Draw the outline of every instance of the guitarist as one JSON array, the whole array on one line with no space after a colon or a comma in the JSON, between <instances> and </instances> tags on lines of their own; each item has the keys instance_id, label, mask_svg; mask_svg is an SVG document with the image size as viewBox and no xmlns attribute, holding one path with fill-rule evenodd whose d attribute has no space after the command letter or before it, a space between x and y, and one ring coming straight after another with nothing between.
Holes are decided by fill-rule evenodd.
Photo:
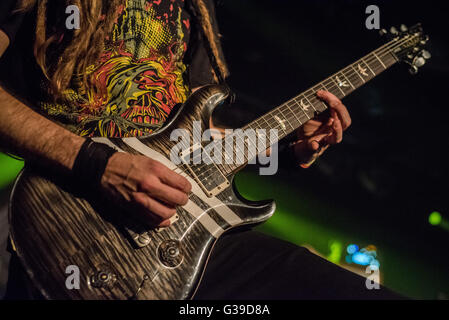
<instances>
[{"instance_id":1,"label":"guitarist","mask_svg":"<svg viewBox=\"0 0 449 320\"><path fill-rule=\"evenodd\" d=\"M111 196L137 208L141 219L154 226L168 226L177 206L186 205L191 187L189 182L160 163L147 157L118 153L108 147L93 142L90 138L99 136L116 137L145 136L161 127L175 105L183 103L196 88L224 79L228 74L220 45L212 0L94 0L90 1L22 0L2 0L0 6L0 145L2 149L58 172L86 177L86 183L96 184ZM376 290L366 290L364 279L340 268L312 254L307 250L253 231L247 231L225 236L218 241L196 298L201 299L293 299L397 298L394 294L383 288ZM347 109L333 94L322 91L316 94L330 107L329 118L310 120L297 134L297 141L291 148L301 166L307 167L329 146L341 142L343 132L352 124ZM29 282L10 244L12 254L6 299L30 298ZM68 5L76 5L70 18L65 12Z\"/></svg>"}]
</instances>

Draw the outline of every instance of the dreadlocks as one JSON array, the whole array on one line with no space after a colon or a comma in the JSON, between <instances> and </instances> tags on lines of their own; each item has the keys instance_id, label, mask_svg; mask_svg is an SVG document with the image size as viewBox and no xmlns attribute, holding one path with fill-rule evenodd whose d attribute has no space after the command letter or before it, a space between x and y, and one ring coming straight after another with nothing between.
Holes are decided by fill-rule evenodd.
<instances>
[{"instance_id":1,"label":"dreadlocks","mask_svg":"<svg viewBox=\"0 0 449 320\"><path fill-rule=\"evenodd\" d=\"M63 51L53 65L47 64L48 51L49 47L60 40L61 20L55 15L52 19L53 25L49 26L47 23L50 19L47 10L47 5L49 0L22 0L21 6L20 10L28 10L32 8L37 4L36 36L34 47L34 54L38 64L50 82L51 88L54 94L59 94L67 88L74 73L83 74L86 83L86 69L95 62L104 47L101 45L112 30L114 22L117 16L117 8L127 0L92 0L88 1L80 0L75 0L57 1L59 6L64 5L75 5L80 9L81 19L80 29L74 30L70 40Z\"/></svg>"},{"instance_id":2,"label":"dreadlocks","mask_svg":"<svg viewBox=\"0 0 449 320\"><path fill-rule=\"evenodd\" d=\"M127 0L58 0L21 0L19 8L20 11L27 11L37 6L36 34L34 48L34 54L38 64L49 81L52 94L57 96L67 88L74 74L82 75L84 83L87 84L87 68L95 63L102 51L104 42L111 33L119 12L118 8L125 5ZM64 30L64 21L57 15L49 15L47 3L53 1L55 6L61 9L69 5L76 5L80 10L81 19L80 29L74 30L69 40L65 39L65 45L63 51L58 53L57 60L50 65L47 61L50 54L49 48L59 42L64 34L59 30ZM203 0L193 0L204 33L210 43L211 49L221 73L225 77L228 73L225 63L220 55L218 38L211 25L211 18Z\"/></svg>"}]
</instances>

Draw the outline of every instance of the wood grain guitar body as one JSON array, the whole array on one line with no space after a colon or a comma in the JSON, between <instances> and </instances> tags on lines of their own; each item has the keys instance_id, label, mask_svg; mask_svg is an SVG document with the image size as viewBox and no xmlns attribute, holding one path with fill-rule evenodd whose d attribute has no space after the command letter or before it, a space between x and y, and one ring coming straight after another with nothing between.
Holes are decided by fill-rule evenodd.
<instances>
[{"instance_id":1,"label":"wood grain guitar body","mask_svg":"<svg viewBox=\"0 0 449 320\"><path fill-rule=\"evenodd\" d=\"M233 186L233 175L226 176L226 186L212 196L206 193L198 184L193 174L170 161L170 151L175 143L169 139L172 131L180 128L192 133L194 121L199 121L204 129L208 128L210 116L214 108L225 101L229 94L227 87L211 84L195 92L179 110L173 115L162 129L148 137L142 138L109 139L99 138L98 142L107 143L122 152L145 155L160 161L188 178L194 186L186 206L178 208L176 218L170 227L162 229L154 229L138 223L111 202L106 200L95 190L66 179L26 167L17 180L10 200L10 212L11 236L19 257L34 285L46 299L186 299L192 297L199 283L214 244L223 233L234 228L261 223L266 220L274 213L275 206L273 201L251 202L242 198ZM67 282L73 268L78 268L80 276L79 289L68 289Z\"/></svg>"}]
</instances>

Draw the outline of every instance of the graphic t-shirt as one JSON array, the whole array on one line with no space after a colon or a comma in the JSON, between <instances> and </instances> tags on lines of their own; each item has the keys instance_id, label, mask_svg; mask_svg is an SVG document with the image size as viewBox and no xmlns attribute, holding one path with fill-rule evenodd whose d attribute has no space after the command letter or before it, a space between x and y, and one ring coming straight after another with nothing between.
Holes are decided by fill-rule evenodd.
<instances>
[{"instance_id":1,"label":"graphic t-shirt","mask_svg":"<svg viewBox=\"0 0 449 320\"><path fill-rule=\"evenodd\" d=\"M0 85L43 115L80 135L91 136L125 137L146 135L161 127L174 107L184 102L189 94L189 89L214 82L212 70L202 37L194 18L190 0L128 0L125 6L118 8L119 17L98 61L88 69L88 78L97 90L85 89L81 77L75 75L69 88L57 103L48 97L44 77L34 58L33 50L36 18L36 9L24 14L14 13L18 0L0 0L0 29L5 32L10 39L11 43L8 49L0 59ZM211 13L213 29L217 29L213 1L207 0L205 2ZM48 1L49 5L58 1Z\"/></svg>"},{"instance_id":2,"label":"graphic t-shirt","mask_svg":"<svg viewBox=\"0 0 449 320\"><path fill-rule=\"evenodd\" d=\"M189 93L189 89L184 79L185 66L183 60L189 40L190 28L190 16L184 8L184 0L128 0L125 6L118 8L120 14L117 22L114 26L111 38L97 63L89 68L88 77L91 89L85 90L81 76L74 76L70 88L64 92L62 101L55 102L40 102L40 110L68 127L72 131L83 136L97 136L122 137L147 135L162 125L175 105L185 101Z\"/></svg>"}]
</instances>

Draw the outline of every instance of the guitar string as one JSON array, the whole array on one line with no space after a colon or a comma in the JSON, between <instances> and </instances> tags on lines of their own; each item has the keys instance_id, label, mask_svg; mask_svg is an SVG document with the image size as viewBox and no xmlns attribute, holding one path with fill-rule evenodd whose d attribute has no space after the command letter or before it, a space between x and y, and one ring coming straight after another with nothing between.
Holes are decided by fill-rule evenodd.
<instances>
[{"instance_id":1,"label":"guitar string","mask_svg":"<svg viewBox=\"0 0 449 320\"><path fill-rule=\"evenodd\" d=\"M354 65L361 63L363 63L366 65L370 64L374 61L378 61L377 57L372 55L376 53L383 56L394 53L390 50L400 47L404 42L409 41L419 35L413 35L409 37L405 37L400 40L394 39L368 54L351 64L347 66L343 69L335 73L316 85L304 91L306 92L312 89L318 85L324 82L331 80L335 76L341 73L345 72L346 69L351 69L351 77L354 77L354 74L358 76L354 78L359 78L358 73L354 71ZM331 88L339 88L333 84L332 84ZM287 103L293 101L296 97L286 102ZM396 60L394 56L391 57ZM314 94L311 95L314 96Z\"/></svg>"},{"instance_id":2,"label":"guitar string","mask_svg":"<svg viewBox=\"0 0 449 320\"><path fill-rule=\"evenodd\" d=\"M338 72L335 74L338 75L340 73L344 74L345 70L350 69L348 68L354 69L354 65L358 63L363 63L367 66L371 65L374 61L378 60L377 57L373 57L373 53L377 53L379 55L383 58L385 55L390 54L391 55L390 59L396 60L392 54L391 49L398 47L404 43L405 41L409 41L415 37L416 35L409 37L405 38L399 41L393 40L374 51ZM316 98L315 94L312 96L308 96L307 93L308 91L312 90L321 85L325 88L330 91L335 90L336 86L327 84L331 79L330 77L313 87L307 90L300 96L304 95L306 99L313 100L312 106L318 102L325 104ZM295 97L278 107L272 110L265 115L254 121L250 124L258 124L258 121L263 120L269 125L271 124L266 121L267 116L268 116L272 113L278 112L282 114L281 108L286 106L290 108L289 103L296 100L298 97ZM228 173L233 171L236 166L227 166L225 165L223 169ZM348 76L355 84L354 78L356 74L353 69L350 74L348 72ZM376 74L368 79L366 80L370 80L377 75L377 72L380 67L380 64L376 70ZM306 118L312 118L307 115L306 113ZM301 124L303 123L301 115ZM296 115L292 112L289 112L294 115ZM361 85L365 83L362 81ZM386 69L384 66L384 70Z\"/></svg>"},{"instance_id":3,"label":"guitar string","mask_svg":"<svg viewBox=\"0 0 449 320\"><path fill-rule=\"evenodd\" d=\"M194 217L193 221L190 222L192 223L187 223L185 228L181 228L180 230L174 229L173 231L179 241L182 241L191 229L192 228L196 225L195 224L199 222L200 218L198 217ZM177 169L181 172L178 172L181 174L186 175L186 172L183 172L181 168L175 168ZM202 213L205 214L209 211L213 209L214 208L209 208ZM182 167L182 168L186 168L188 166L183 164Z\"/></svg>"},{"instance_id":4,"label":"guitar string","mask_svg":"<svg viewBox=\"0 0 449 320\"><path fill-rule=\"evenodd\" d=\"M308 95L309 89L302 94L296 97L289 102L285 103L268 115L265 115L251 123L250 126L262 127L261 126L260 122L265 122L268 127L279 130L277 131L281 133L278 140L280 140L292 131L314 117L316 115L307 113L298 103L298 99L302 97L307 100L315 112L322 111L328 108L323 101L319 99L313 93L313 96ZM332 93L341 99L342 98L355 90L341 90L343 95L341 96L334 85L330 85L332 79L327 79L313 87L314 91L321 89L323 89ZM375 77L367 78L365 82L356 82L354 79L354 74L346 74L346 77L350 83L358 87ZM235 165L231 165L223 167L226 173L234 171L239 166ZM245 160L254 158L259 153L255 154L248 150L249 157L245 153L244 156ZM373 67L377 76L380 72L386 69L379 66ZM323 104L324 108L321 111L317 104ZM278 122L282 121L281 117L286 121L286 124ZM268 144L266 141L265 145L271 146L272 142L271 140ZM390 68L390 62L385 61ZM235 136L235 139L242 139L238 136ZM270 115L276 119L269 118ZM254 143L249 136L248 138L253 143ZM290 129L285 126L288 125ZM265 148L258 148L261 150ZM282 116L277 118L278 115ZM371 61L367 63L373 63ZM344 74L342 70L341 74Z\"/></svg>"},{"instance_id":5,"label":"guitar string","mask_svg":"<svg viewBox=\"0 0 449 320\"><path fill-rule=\"evenodd\" d=\"M359 61L367 65L377 60L377 58L373 57L369 57L374 53L372 52L359 60L348 66L314 86L304 91L300 95L295 97L284 103L278 107L272 110L263 116L254 121L257 121L273 112L279 111L279 107L280 108L293 102L297 103L296 99L301 96L303 96L307 99L315 100L315 102L323 102L317 98L315 93L308 95L307 92L312 91L318 86L325 84L333 79L330 79L337 74L337 77L339 73L344 74L345 70L351 68L352 70L354 65L359 63ZM383 46L390 45L390 47L386 48L380 48L373 52L379 51L378 53L383 57L388 54L392 54L391 49L403 44L392 41ZM353 70L346 75L351 79L355 78L359 78L358 74ZM335 88L339 88L333 84L331 85L323 85L327 90L331 90L335 91ZM410 39L408 38L403 40L406 41ZM363 80L361 84L363 84L367 81L363 82ZM370 80L374 77L367 79ZM356 82L354 79L352 82ZM392 56L393 60L395 58ZM366 59L368 57L371 59ZM373 75L376 76L377 74ZM383 53L380 52L383 51Z\"/></svg>"},{"instance_id":6,"label":"guitar string","mask_svg":"<svg viewBox=\"0 0 449 320\"><path fill-rule=\"evenodd\" d=\"M282 113L292 128L291 121L295 117L301 126L304 122L311 118L305 111L301 109L303 114L300 114L298 120L296 113L291 110L289 104L295 102L293 106L297 106L296 98L303 96L311 103L312 108L316 111L314 104L321 103L327 108L323 101L317 98L315 94L306 95L308 91L314 91L315 87L323 86L326 90L332 92L339 88L334 84L328 85L327 82L332 81L332 77L337 76L341 74L345 75L347 80L352 83L356 83L355 78L360 77L354 69L354 65L362 63L369 68L371 64L375 61L379 62L377 66L372 66L376 71L374 72L370 69L374 76L368 78L359 85L355 84L359 87L379 74L395 63L397 60L393 54L392 50L399 47L404 43L411 40L418 35L413 35L400 40L394 39L341 70L312 87L306 90L301 94L293 98L279 106L273 109L261 117L255 120L246 126L241 129L243 129L252 124L256 124L263 119L269 126L273 126L266 121L267 117L276 112ZM250 159L244 155L242 164L238 166L234 164L222 164L221 167L226 172L221 172L224 176L232 172L237 168L245 164ZM390 58L395 61L387 67L381 68L382 64L379 60L387 55L390 55ZM234 149L232 156L225 149L225 156L231 159L237 158L237 156ZM288 115L280 109L285 107L289 108L291 116ZM231 135L223 139L239 139L236 135ZM343 97L355 90L355 89L343 94ZM280 129L278 121L276 121L277 125L275 129ZM207 171L215 169L212 165ZM350 72L344 70L352 68ZM184 168L189 165L185 165L181 166ZM245 145L245 141L243 139L243 145ZM282 140L281 136L278 140ZM211 177L209 175L206 179ZM286 135L284 131L284 137ZM220 171L220 167L217 166ZM377 52L377 57L375 56ZM339 95L337 91L337 96ZM250 138L248 139L252 142Z\"/></svg>"},{"instance_id":7,"label":"guitar string","mask_svg":"<svg viewBox=\"0 0 449 320\"><path fill-rule=\"evenodd\" d=\"M317 87L322 86L328 91L336 91L335 89L341 90L343 95L342 98L354 91L357 88L351 89L346 93L332 82L336 82L331 78L342 74L351 84L355 83L357 87L359 87L396 63L397 59L393 54L393 49L401 46L404 42L409 41L418 36L414 35L398 41L397 39L393 40L365 56L314 86L305 91L300 95L295 97L252 122L244 128L252 124L258 124L259 121L263 120L270 126L271 124L266 121L267 116L273 113L278 112L283 115L289 117L287 119L292 129L291 119L296 118L298 122L302 125L304 120L308 120L312 118L305 111L301 109L305 116L303 120L303 115L299 115L300 120L290 107L298 107L297 99L302 96L311 103L310 104L315 111L317 111L314 106L317 102L326 105L322 101L317 98L315 94L308 95L307 92L312 91ZM356 72L354 66L357 64L365 64L371 71L374 75L365 80ZM223 168L227 174L235 170L232 165ZM377 66L371 66L371 64L377 60ZM386 56L391 60L388 61L382 59ZM294 117L288 116L285 111L289 112ZM276 129L281 129L279 127L278 121L276 121L277 125ZM281 110L281 108L285 108L286 107L291 110ZM375 69L375 73L370 67L370 66ZM339 96L339 91L334 94ZM359 80L355 82L354 78ZM244 159L247 160L246 154ZM388 66L384 66L385 62ZM327 84L331 81L331 85ZM349 68L350 72L347 71Z\"/></svg>"},{"instance_id":8,"label":"guitar string","mask_svg":"<svg viewBox=\"0 0 449 320\"><path fill-rule=\"evenodd\" d=\"M188 166L186 164L182 163L181 165L175 167L174 171L178 171L179 174L183 175L187 175ZM192 228L195 223L199 221L199 217L195 217L193 221L188 227L186 230L180 230L182 234L177 236L181 236L181 240L183 238L190 228ZM306 91L312 90L317 86L312 86L314 87L310 88L302 93L305 95ZM396 47L399 47L404 42L400 41L399 43L396 43ZM369 54L363 58L360 59L351 65L351 66L358 62L358 61L362 60L366 57L370 55ZM341 71L339 72L344 72L342 71L346 69L349 67L347 67ZM392 54L391 50L388 54ZM361 84L362 86L366 81ZM391 47L395 49L395 46ZM405 38L403 41L406 42ZM386 55L384 53L382 56ZM369 81L373 78L367 80ZM274 110L275 110L279 108L275 108ZM377 74L373 77L374 78ZM323 82L327 80L322 81ZM385 49L388 50L390 49ZM372 62L367 62L370 63ZM189 197L190 199L190 194Z\"/></svg>"},{"instance_id":9,"label":"guitar string","mask_svg":"<svg viewBox=\"0 0 449 320\"><path fill-rule=\"evenodd\" d=\"M286 112L292 114L296 119L298 115L290 108L297 106L298 102L297 99L302 96L307 100L315 111L317 111L314 105L318 102L323 102L320 100L316 99L315 94L307 95L307 92L312 89L308 89L298 96L295 97L284 103L280 106L272 110L263 116L255 120L244 128L248 127L252 124L258 124L258 121L264 120L270 127L272 125L266 121L267 117L277 112L284 116L285 119ZM354 63L348 66L329 77L313 87L313 89L318 86L323 86L325 90L333 92L337 87L333 84L334 80L332 79L334 75L343 75L351 84L355 83L354 78L355 74L353 65L359 63L360 60L366 65L371 64L373 60L367 58L367 56L371 58L372 52ZM394 39L375 50L383 57L382 53L379 53L386 47L396 43ZM302 117L301 119L297 119L301 125L303 122ZM308 119L314 118L313 116L309 116L305 114ZM340 88L344 96L351 92L345 93ZM347 69L352 69L351 73L347 72ZM287 107L287 110L280 110L284 107ZM244 161L248 160L245 154ZM338 96L339 91L335 94ZM293 128L296 126L289 125ZM252 158L256 155L251 155ZM327 83L330 82L331 84Z\"/></svg>"}]
</instances>

